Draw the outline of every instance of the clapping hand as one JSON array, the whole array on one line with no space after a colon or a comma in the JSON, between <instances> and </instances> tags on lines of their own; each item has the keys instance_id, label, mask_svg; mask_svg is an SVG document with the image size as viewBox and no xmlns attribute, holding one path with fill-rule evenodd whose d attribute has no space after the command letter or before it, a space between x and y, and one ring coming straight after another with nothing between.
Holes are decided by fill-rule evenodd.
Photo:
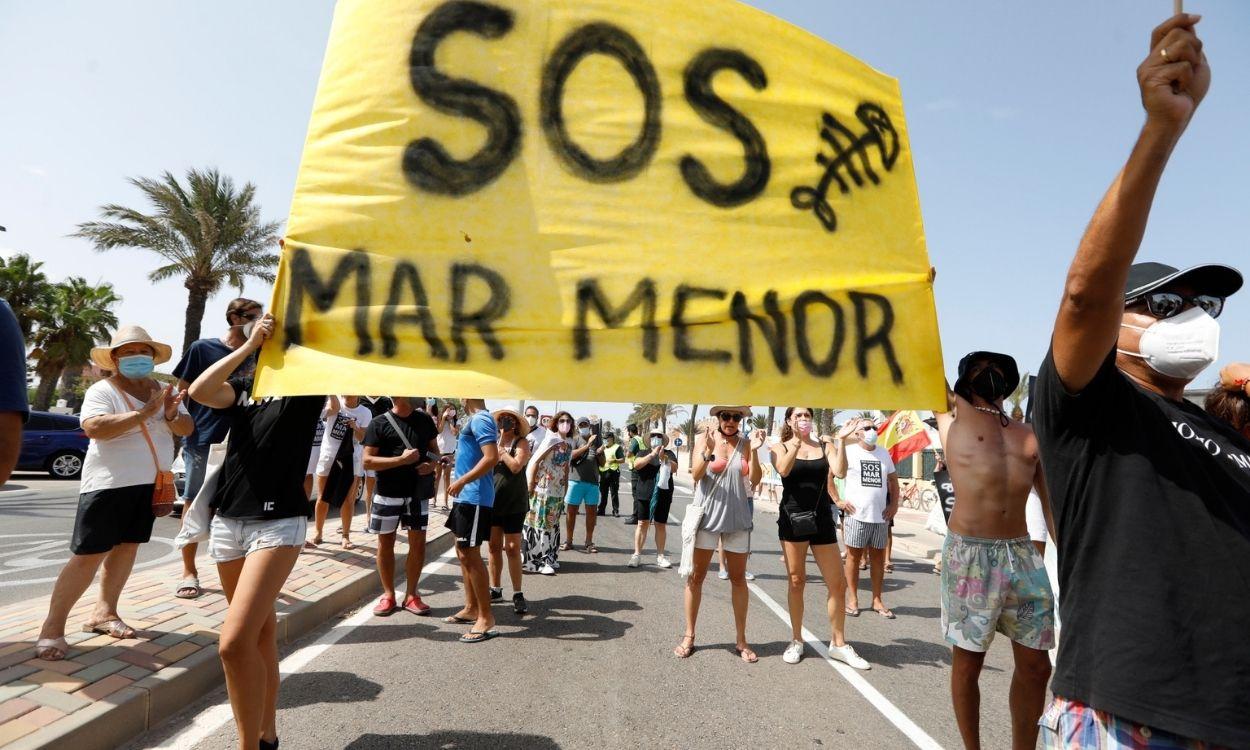
<instances>
[{"instance_id":1,"label":"clapping hand","mask_svg":"<svg viewBox=\"0 0 1250 750\"><path fill-rule=\"evenodd\" d=\"M178 408L187 394L187 389L182 389L175 392L172 385L166 387L163 392L163 400L165 419L170 422L177 417Z\"/></svg>"},{"instance_id":2,"label":"clapping hand","mask_svg":"<svg viewBox=\"0 0 1250 750\"><path fill-rule=\"evenodd\" d=\"M852 418L846 422L838 432L837 437L841 439L845 439L859 430L865 420L862 418Z\"/></svg>"},{"instance_id":3,"label":"clapping hand","mask_svg":"<svg viewBox=\"0 0 1250 750\"><path fill-rule=\"evenodd\" d=\"M166 385L150 398L138 411L140 420L145 422L154 417L166 404L173 389L173 385Z\"/></svg>"},{"instance_id":4,"label":"clapping hand","mask_svg":"<svg viewBox=\"0 0 1250 750\"><path fill-rule=\"evenodd\" d=\"M758 450L763 447L766 441L766 432L762 429L757 429L752 432L751 436L750 445L752 450Z\"/></svg>"}]
</instances>

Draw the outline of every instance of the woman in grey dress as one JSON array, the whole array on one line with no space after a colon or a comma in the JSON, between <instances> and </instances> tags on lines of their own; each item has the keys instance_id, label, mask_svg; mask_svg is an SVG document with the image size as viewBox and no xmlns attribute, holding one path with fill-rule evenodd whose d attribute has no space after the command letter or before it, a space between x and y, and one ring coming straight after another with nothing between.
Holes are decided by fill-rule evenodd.
<instances>
[{"instance_id":1,"label":"woman in grey dress","mask_svg":"<svg viewBox=\"0 0 1250 750\"><path fill-rule=\"evenodd\" d=\"M693 451L692 474L697 487L692 505L703 508L703 515L695 538L692 571L686 582L685 595L686 633L673 653L680 658L689 657L694 650L695 628L701 600L702 585L713 555L719 545L723 547L729 572L736 631L735 651L744 662L755 663L759 658L746 642L745 631L749 594L745 577L750 532L753 525L750 501L753 487L759 483L762 473L757 452L765 442L764 430L758 430L748 439L741 429L743 421L750 417L750 406L714 406L710 413L718 422L718 430L707 429Z\"/></svg>"}]
</instances>

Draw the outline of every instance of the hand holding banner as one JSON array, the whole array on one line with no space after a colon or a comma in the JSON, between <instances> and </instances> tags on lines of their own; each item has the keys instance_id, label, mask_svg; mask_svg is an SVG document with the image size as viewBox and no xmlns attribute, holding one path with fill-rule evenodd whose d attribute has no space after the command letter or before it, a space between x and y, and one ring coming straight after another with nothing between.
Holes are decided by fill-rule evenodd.
<instances>
[{"instance_id":1,"label":"hand holding banner","mask_svg":"<svg viewBox=\"0 0 1250 750\"><path fill-rule=\"evenodd\" d=\"M339 0L291 210L274 302L283 331L261 354L257 393L429 392L447 396L632 401L772 403L932 408L946 403L930 272L900 94L895 81L803 31L732 0L629 2L623 0Z\"/></svg>"}]
</instances>

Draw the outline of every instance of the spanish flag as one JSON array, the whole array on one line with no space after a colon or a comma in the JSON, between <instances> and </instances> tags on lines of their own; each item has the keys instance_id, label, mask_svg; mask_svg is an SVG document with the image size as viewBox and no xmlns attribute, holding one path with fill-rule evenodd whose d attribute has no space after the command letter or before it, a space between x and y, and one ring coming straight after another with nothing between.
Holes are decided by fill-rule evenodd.
<instances>
[{"instance_id":1,"label":"spanish flag","mask_svg":"<svg viewBox=\"0 0 1250 750\"><path fill-rule=\"evenodd\" d=\"M897 463L929 446L932 442L929 432L917 412L913 410L901 410L895 412L880 430L880 444L887 449L893 461Z\"/></svg>"}]
</instances>

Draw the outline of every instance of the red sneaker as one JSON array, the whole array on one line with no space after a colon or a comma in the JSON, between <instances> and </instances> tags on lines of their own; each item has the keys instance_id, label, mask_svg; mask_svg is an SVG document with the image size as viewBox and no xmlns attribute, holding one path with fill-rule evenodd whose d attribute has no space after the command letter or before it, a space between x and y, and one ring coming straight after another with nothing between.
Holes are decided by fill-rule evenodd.
<instances>
[{"instance_id":1,"label":"red sneaker","mask_svg":"<svg viewBox=\"0 0 1250 750\"><path fill-rule=\"evenodd\" d=\"M372 611L374 615L382 617L390 615L398 609L395 598L384 594Z\"/></svg>"},{"instance_id":2,"label":"red sneaker","mask_svg":"<svg viewBox=\"0 0 1250 750\"><path fill-rule=\"evenodd\" d=\"M409 595L405 600L403 608L413 614L422 616L430 614L431 608L426 605L418 595Z\"/></svg>"}]
</instances>

